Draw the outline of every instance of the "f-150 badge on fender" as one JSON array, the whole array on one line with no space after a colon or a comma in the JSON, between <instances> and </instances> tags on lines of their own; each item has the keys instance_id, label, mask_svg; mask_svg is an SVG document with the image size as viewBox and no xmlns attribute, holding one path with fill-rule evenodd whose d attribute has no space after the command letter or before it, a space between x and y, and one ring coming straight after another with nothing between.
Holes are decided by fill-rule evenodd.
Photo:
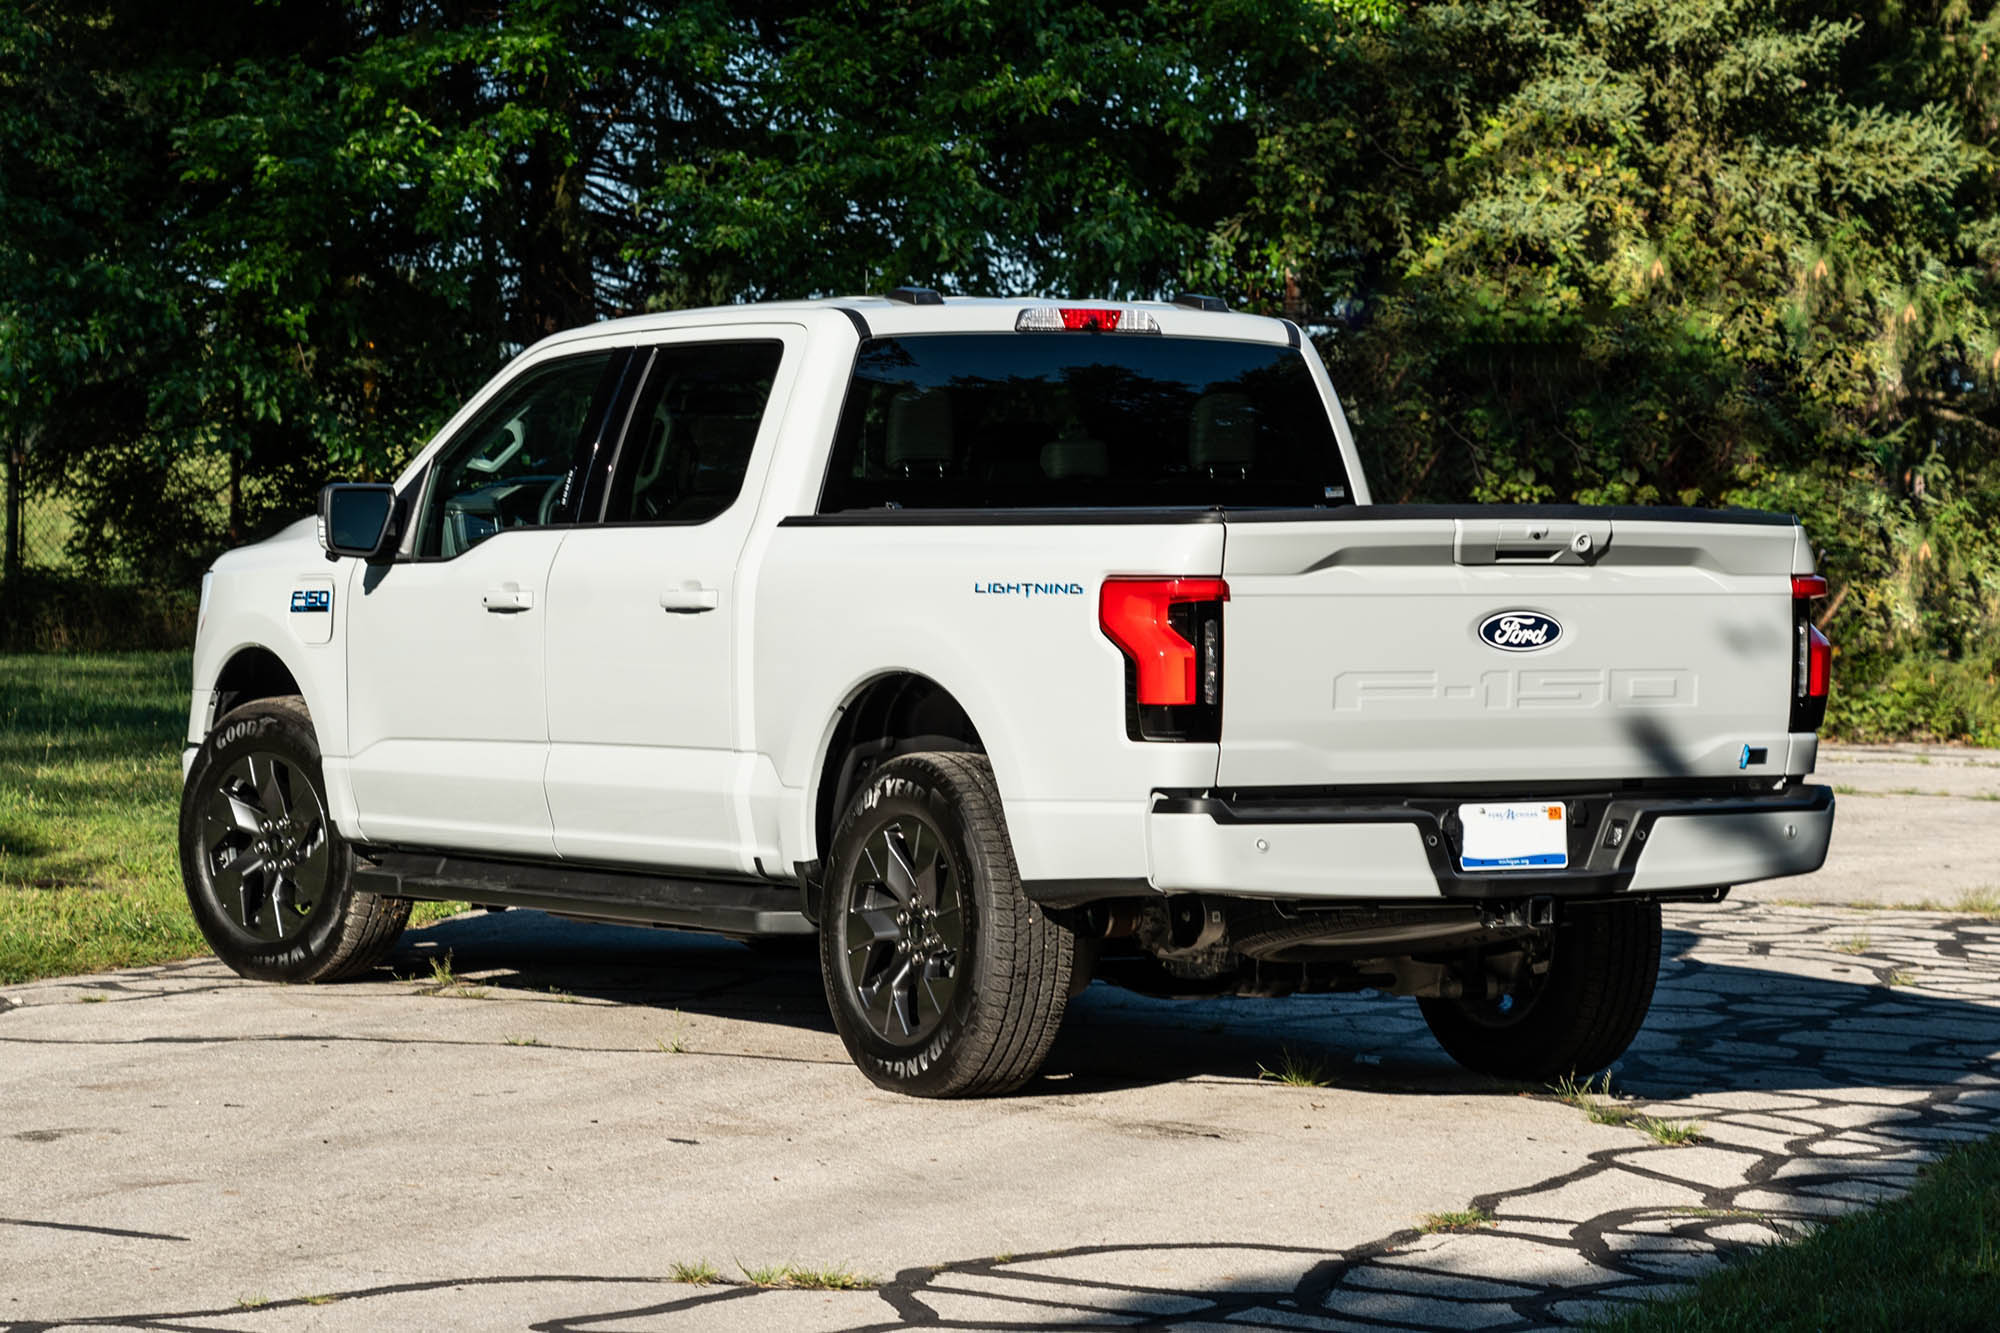
<instances>
[{"instance_id":1,"label":"f-150 badge on fender","mask_svg":"<svg viewBox=\"0 0 2000 1333\"><path fill-rule=\"evenodd\" d=\"M1503 651L1514 652L1534 651L1552 646L1562 637L1562 625L1552 617L1525 610L1510 610L1491 615L1480 623L1477 634L1488 644Z\"/></svg>"}]
</instances>

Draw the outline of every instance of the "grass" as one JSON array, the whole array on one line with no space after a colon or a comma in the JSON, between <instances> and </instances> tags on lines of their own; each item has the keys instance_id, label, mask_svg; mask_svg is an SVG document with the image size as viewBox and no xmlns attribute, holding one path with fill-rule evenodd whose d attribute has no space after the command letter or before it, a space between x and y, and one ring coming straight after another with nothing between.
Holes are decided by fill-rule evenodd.
<instances>
[{"instance_id":1,"label":"grass","mask_svg":"<svg viewBox=\"0 0 2000 1333\"><path fill-rule=\"evenodd\" d=\"M2000 888L1982 887L1964 891L1951 903L1931 898L1891 902L1859 901L1830 904L1791 898L1777 898L1768 901L1777 906L1818 908L1832 906L1862 911L1917 911L1946 913L2000 920Z\"/></svg>"},{"instance_id":2,"label":"grass","mask_svg":"<svg viewBox=\"0 0 2000 1333\"><path fill-rule=\"evenodd\" d=\"M542 1047L546 1044L538 1037L531 1035L515 1036L510 1035L502 1037L506 1045L521 1047Z\"/></svg>"},{"instance_id":3,"label":"grass","mask_svg":"<svg viewBox=\"0 0 2000 1333\"><path fill-rule=\"evenodd\" d=\"M1492 1224L1494 1219L1491 1211L1475 1206L1468 1209L1426 1214L1417 1228L1423 1234L1472 1231Z\"/></svg>"},{"instance_id":4,"label":"grass","mask_svg":"<svg viewBox=\"0 0 2000 1333\"><path fill-rule=\"evenodd\" d=\"M207 951L182 893L175 846L180 753L192 683L185 654L139 653L82 657L22 655L0 656L0 984L197 956Z\"/></svg>"},{"instance_id":5,"label":"grass","mask_svg":"<svg viewBox=\"0 0 2000 1333\"><path fill-rule=\"evenodd\" d=\"M1898 968L1891 971L1885 979L1887 985L1894 987L1902 987L1914 984L1916 977L1912 970L1905 968Z\"/></svg>"},{"instance_id":6,"label":"grass","mask_svg":"<svg viewBox=\"0 0 2000 1333\"><path fill-rule=\"evenodd\" d=\"M432 957L429 961L431 976L427 979L420 977L404 978L426 986L422 993L433 997L457 999L486 999L490 994L490 988L471 984L455 972L452 954L448 951L441 957Z\"/></svg>"},{"instance_id":7,"label":"grass","mask_svg":"<svg viewBox=\"0 0 2000 1333\"><path fill-rule=\"evenodd\" d=\"M1298 1056L1288 1047L1283 1049L1276 1069L1270 1068L1260 1063L1257 1068L1257 1079L1264 1081L1273 1081L1287 1086L1320 1088L1332 1086L1324 1062Z\"/></svg>"},{"instance_id":8,"label":"grass","mask_svg":"<svg viewBox=\"0 0 2000 1333\"><path fill-rule=\"evenodd\" d=\"M746 1280L752 1285L760 1287L778 1287L803 1290L856 1291L871 1289L877 1285L876 1280L842 1268L789 1265L770 1265L753 1268L738 1264Z\"/></svg>"},{"instance_id":9,"label":"grass","mask_svg":"<svg viewBox=\"0 0 2000 1333\"><path fill-rule=\"evenodd\" d=\"M1646 1306L1598 1326L1624 1333L1786 1333L1826 1329L1871 1331L1993 1328L2000 1303L2000 1137L1959 1149L1925 1168L1908 1196L1821 1226L1797 1242L1759 1249L1703 1279L1687 1297Z\"/></svg>"},{"instance_id":10,"label":"grass","mask_svg":"<svg viewBox=\"0 0 2000 1333\"><path fill-rule=\"evenodd\" d=\"M1582 1110L1593 1123L1637 1129L1665 1146L1685 1146L1701 1141L1699 1127L1691 1123L1665 1121L1603 1099L1610 1096L1610 1076L1607 1071L1597 1083L1587 1078L1580 1083L1572 1077L1565 1076L1549 1087L1557 1100Z\"/></svg>"},{"instance_id":11,"label":"grass","mask_svg":"<svg viewBox=\"0 0 2000 1333\"><path fill-rule=\"evenodd\" d=\"M1872 940L1867 933L1863 932L1835 946L1838 952L1850 955L1858 955L1865 954L1872 945Z\"/></svg>"},{"instance_id":12,"label":"grass","mask_svg":"<svg viewBox=\"0 0 2000 1333\"><path fill-rule=\"evenodd\" d=\"M712 1285L720 1282L721 1276L717 1267L705 1259L692 1262L673 1262L669 1268L669 1278L674 1282L693 1285Z\"/></svg>"},{"instance_id":13,"label":"grass","mask_svg":"<svg viewBox=\"0 0 2000 1333\"><path fill-rule=\"evenodd\" d=\"M208 953L183 896L176 847L180 770L191 688L190 662L186 653L0 654L0 984L178 960ZM411 924L424 925L464 909L463 904L418 904Z\"/></svg>"}]
</instances>

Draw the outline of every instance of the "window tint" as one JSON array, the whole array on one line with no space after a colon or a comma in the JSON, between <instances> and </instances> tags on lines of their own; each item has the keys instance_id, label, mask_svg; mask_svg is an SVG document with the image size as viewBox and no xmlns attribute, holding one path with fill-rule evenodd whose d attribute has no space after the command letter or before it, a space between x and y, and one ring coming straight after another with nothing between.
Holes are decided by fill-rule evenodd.
<instances>
[{"instance_id":1,"label":"window tint","mask_svg":"<svg viewBox=\"0 0 2000 1333\"><path fill-rule=\"evenodd\" d=\"M568 358L530 370L500 393L437 457L417 541L419 556L453 557L506 528L544 526L563 518L583 475L586 437L605 411L612 364L624 353L607 351Z\"/></svg>"},{"instance_id":2,"label":"window tint","mask_svg":"<svg viewBox=\"0 0 2000 1333\"><path fill-rule=\"evenodd\" d=\"M1230 341L1096 333L935 334L871 340L861 346L835 441L820 511L883 507L936 508L1159 506L1325 507L1352 502L1327 408L1301 355L1296 349Z\"/></svg>"},{"instance_id":3,"label":"window tint","mask_svg":"<svg viewBox=\"0 0 2000 1333\"><path fill-rule=\"evenodd\" d=\"M781 342L760 340L673 345L657 348L622 446L605 515L608 523L700 522L729 509L739 494L783 350Z\"/></svg>"}]
</instances>

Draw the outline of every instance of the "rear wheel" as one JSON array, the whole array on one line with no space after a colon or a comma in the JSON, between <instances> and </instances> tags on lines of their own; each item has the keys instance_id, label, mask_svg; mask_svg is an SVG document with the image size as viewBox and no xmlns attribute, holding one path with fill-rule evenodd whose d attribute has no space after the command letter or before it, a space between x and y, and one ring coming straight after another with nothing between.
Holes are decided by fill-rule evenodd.
<instances>
[{"instance_id":1,"label":"rear wheel","mask_svg":"<svg viewBox=\"0 0 2000 1333\"><path fill-rule=\"evenodd\" d=\"M261 980L312 982L338 979L371 968L394 944L410 915L409 901L354 891L350 884L351 853L329 818L319 748L303 699L291 696L253 702L226 715L196 753L182 796L179 833L184 886L197 924L219 959L243 976Z\"/></svg>"},{"instance_id":2,"label":"rear wheel","mask_svg":"<svg viewBox=\"0 0 2000 1333\"><path fill-rule=\"evenodd\" d=\"M1017 1089L1037 1072L1053 1042L1067 1002L1076 961L1074 939L1026 897L1016 870L998 795L983 755L925 752L882 764L852 804L833 837L820 917L821 966L834 1021L855 1064L880 1086L912 1095L938 1097L999 1094Z\"/></svg>"},{"instance_id":3,"label":"rear wheel","mask_svg":"<svg viewBox=\"0 0 2000 1333\"><path fill-rule=\"evenodd\" d=\"M1568 905L1555 929L1546 971L1528 976L1506 993L1476 1000L1428 998L1418 1000L1424 1018L1439 1043L1462 1066L1489 1075L1538 1082L1569 1074L1590 1074L1625 1052L1648 1013L1658 974L1661 933L1660 907L1656 902L1632 901Z\"/></svg>"}]
</instances>

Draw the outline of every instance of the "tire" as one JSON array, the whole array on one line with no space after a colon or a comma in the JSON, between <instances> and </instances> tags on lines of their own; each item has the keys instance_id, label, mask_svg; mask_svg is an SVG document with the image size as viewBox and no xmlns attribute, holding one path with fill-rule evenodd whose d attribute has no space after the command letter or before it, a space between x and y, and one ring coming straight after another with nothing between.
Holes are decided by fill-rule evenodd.
<instances>
[{"instance_id":1,"label":"tire","mask_svg":"<svg viewBox=\"0 0 2000 1333\"><path fill-rule=\"evenodd\" d=\"M227 713L198 749L183 790L179 826L182 878L195 921L218 958L245 978L289 982L331 981L367 971L391 949L409 919L410 901L354 891L349 880L353 856L328 815L320 752L306 705L297 695L258 700Z\"/></svg>"},{"instance_id":2,"label":"tire","mask_svg":"<svg viewBox=\"0 0 2000 1333\"><path fill-rule=\"evenodd\" d=\"M999 798L984 755L924 752L900 757L879 766L835 830L821 901L821 967L834 1022L855 1064L881 1088L921 1097L993 1096L1017 1090L1037 1073L1052 1044L1065 1011L1077 962L1074 938L1026 897L1015 865Z\"/></svg>"},{"instance_id":3,"label":"tire","mask_svg":"<svg viewBox=\"0 0 2000 1333\"><path fill-rule=\"evenodd\" d=\"M1660 906L1652 901L1575 904L1566 908L1555 931L1548 971L1534 983L1504 996L1482 1000L1427 998L1418 1000L1424 1018L1440 1045L1461 1065L1478 1073L1540 1083L1565 1075L1589 1075L1609 1064L1625 1051L1645 1021L1658 977L1661 936Z\"/></svg>"}]
</instances>

